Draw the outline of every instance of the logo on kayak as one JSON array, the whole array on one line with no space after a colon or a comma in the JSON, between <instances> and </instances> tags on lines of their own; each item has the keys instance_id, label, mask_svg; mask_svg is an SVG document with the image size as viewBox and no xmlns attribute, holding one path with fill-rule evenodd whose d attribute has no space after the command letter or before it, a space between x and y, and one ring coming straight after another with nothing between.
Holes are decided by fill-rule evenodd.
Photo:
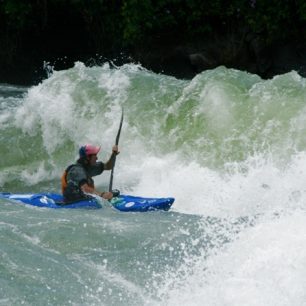
<instances>
[{"instance_id":1,"label":"logo on kayak","mask_svg":"<svg viewBox=\"0 0 306 306\"><path fill-rule=\"evenodd\" d=\"M44 204L54 204L55 202L51 199L45 196L44 196L40 198L40 202Z\"/></svg>"},{"instance_id":2,"label":"logo on kayak","mask_svg":"<svg viewBox=\"0 0 306 306\"><path fill-rule=\"evenodd\" d=\"M125 207L131 207L135 205L135 202L129 202L125 204Z\"/></svg>"}]
</instances>

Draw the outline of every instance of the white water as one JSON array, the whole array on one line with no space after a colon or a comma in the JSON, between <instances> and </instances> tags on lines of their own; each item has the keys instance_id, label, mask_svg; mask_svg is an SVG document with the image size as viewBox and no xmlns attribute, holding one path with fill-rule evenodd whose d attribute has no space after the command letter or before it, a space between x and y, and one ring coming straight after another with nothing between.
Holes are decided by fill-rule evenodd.
<instances>
[{"instance_id":1,"label":"white water","mask_svg":"<svg viewBox=\"0 0 306 306\"><path fill-rule=\"evenodd\" d=\"M121 105L125 110L125 118L120 143L121 152L116 163L115 184L122 192L145 196L174 196L176 200L172 210L184 221L173 229L169 224L176 224L175 217L161 223L158 215L150 215L151 226L160 229L165 235L143 254L150 259L160 258L157 265L151 267L151 278L147 279L144 291L130 277L131 267L123 251L112 251L111 256L119 256L119 262L126 262L125 270L115 273L116 265L109 264L109 271L100 262L84 261L93 269L97 269L129 292L119 300L115 298L115 288L106 286L91 294L91 304L101 305L107 288L108 303L135 305L128 298L137 295L142 304L167 305L306 305L306 224L305 219L306 187L305 120L306 114L305 81L294 72L267 81L242 72L221 68L201 74L190 82L151 73L132 64L113 71L108 66L87 68L79 62L72 70L55 73L41 84L30 89L24 98L3 98L1 102L0 125L4 142L17 147L12 153L6 145L2 149L3 163L0 174L0 185L5 191L18 190L26 191L48 189L59 191L58 179L63 168L77 157L78 145L89 142L102 145L101 160L107 160L119 124ZM136 215L132 221L126 225L140 234L134 240L143 239L146 246L153 239L147 231L143 234L146 222ZM167 250L177 260L175 265L168 264L166 258L160 256L157 250ZM100 189L106 187L109 177L104 175L95 180ZM188 217L203 220L193 226ZM118 216L110 215L110 223L116 223ZM158 271L157 266L164 261L164 272ZM164 241L166 235L173 235L171 240ZM105 246L99 246L103 255ZM35 244L41 244L39 236ZM106 235L113 232L107 228ZM138 280L143 278L140 270ZM8 301L0 299L0 304Z\"/></svg>"}]
</instances>

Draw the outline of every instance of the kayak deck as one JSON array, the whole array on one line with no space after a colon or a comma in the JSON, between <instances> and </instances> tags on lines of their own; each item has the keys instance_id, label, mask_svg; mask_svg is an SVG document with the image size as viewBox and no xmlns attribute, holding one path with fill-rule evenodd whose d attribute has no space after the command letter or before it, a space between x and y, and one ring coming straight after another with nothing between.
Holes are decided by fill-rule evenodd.
<instances>
[{"instance_id":1,"label":"kayak deck","mask_svg":"<svg viewBox=\"0 0 306 306\"><path fill-rule=\"evenodd\" d=\"M21 203L39 207L44 207L57 209L60 208L91 208L95 209L102 208L102 205L94 198L71 203L65 203L63 199L62 195L53 193L26 194L25 194L0 193L0 198L5 198L9 200L16 201Z\"/></svg>"},{"instance_id":2,"label":"kayak deck","mask_svg":"<svg viewBox=\"0 0 306 306\"><path fill-rule=\"evenodd\" d=\"M103 207L100 202L95 198L91 198L82 200L77 202L69 203L65 203L62 195L54 193L21 194L5 193L0 193L0 198L7 199L12 201L39 207L43 207L57 209L63 208L70 209L78 208L95 209L99 209ZM127 195L121 195L112 199L109 203L116 209L120 211L127 212L143 212L155 210L169 210L174 201L174 198L149 198L139 197Z\"/></svg>"},{"instance_id":3,"label":"kayak deck","mask_svg":"<svg viewBox=\"0 0 306 306\"><path fill-rule=\"evenodd\" d=\"M121 211L130 211L128 212L135 211L142 212L146 211L159 210L165 210L165 211L169 210L173 203L174 202L174 198L149 198L139 197L128 195L122 195L120 196L112 199L110 202L115 208Z\"/></svg>"}]
</instances>

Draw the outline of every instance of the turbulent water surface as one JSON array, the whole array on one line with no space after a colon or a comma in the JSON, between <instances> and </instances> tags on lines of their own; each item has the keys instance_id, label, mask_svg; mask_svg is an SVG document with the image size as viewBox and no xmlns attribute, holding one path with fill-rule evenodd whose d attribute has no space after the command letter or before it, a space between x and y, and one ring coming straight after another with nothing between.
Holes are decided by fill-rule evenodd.
<instances>
[{"instance_id":1,"label":"turbulent water surface","mask_svg":"<svg viewBox=\"0 0 306 306\"><path fill-rule=\"evenodd\" d=\"M0 200L0 305L247 305L306 305L306 81L295 72L264 80L255 75L222 67L202 73L189 81L152 73L136 65L126 65L113 70L107 65L99 67L87 67L77 62L72 69L55 72L40 84L29 88L0 84L0 126L1 132L0 187L2 192L60 192L60 177L66 166L76 160L78 147L86 143L101 145L100 160L108 160L118 127L123 106L125 114L113 185L123 193L153 197L175 196L176 200L170 212L124 213L114 210L105 202L100 210L57 210L37 208ZM94 180L100 190L108 189L109 173L105 173Z\"/></svg>"}]
</instances>

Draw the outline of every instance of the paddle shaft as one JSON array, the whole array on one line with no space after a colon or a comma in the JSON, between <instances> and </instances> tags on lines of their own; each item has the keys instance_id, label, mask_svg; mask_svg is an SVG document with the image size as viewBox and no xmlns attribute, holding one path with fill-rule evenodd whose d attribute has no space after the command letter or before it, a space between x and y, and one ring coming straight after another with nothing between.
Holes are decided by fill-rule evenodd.
<instances>
[{"instance_id":1,"label":"paddle shaft","mask_svg":"<svg viewBox=\"0 0 306 306\"><path fill-rule=\"evenodd\" d=\"M109 189L110 193L112 191L113 181L114 171L116 160L116 154L114 154L113 157L113 163L112 161L113 166L111 172L110 178ZM120 137L121 131L123 120L124 114L123 109L122 107L122 111L120 123L116 138L115 144L118 146Z\"/></svg>"}]
</instances>

